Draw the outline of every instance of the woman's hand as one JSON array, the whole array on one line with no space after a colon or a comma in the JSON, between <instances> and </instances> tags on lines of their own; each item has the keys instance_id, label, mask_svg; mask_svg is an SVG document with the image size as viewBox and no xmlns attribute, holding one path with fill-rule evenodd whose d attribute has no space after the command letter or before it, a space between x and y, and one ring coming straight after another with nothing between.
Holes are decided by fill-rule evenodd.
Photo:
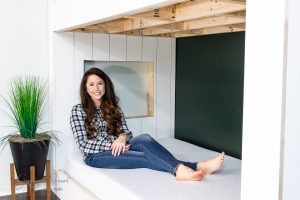
<instances>
[{"instance_id":1,"label":"woman's hand","mask_svg":"<svg viewBox=\"0 0 300 200\"><path fill-rule=\"evenodd\" d=\"M126 137L127 136L121 135L113 142L111 148L113 157L114 156L118 156L122 153L124 153L124 152L129 150L130 146L131 145L126 145Z\"/></svg>"},{"instance_id":2,"label":"woman's hand","mask_svg":"<svg viewBox=\"0 0 300 200\"><path fill-rule=\"evenodd\" d=\"M129 151L131 144L126 144L125 147L125 152L128 151Z\"/></svg>"}]
</instances>

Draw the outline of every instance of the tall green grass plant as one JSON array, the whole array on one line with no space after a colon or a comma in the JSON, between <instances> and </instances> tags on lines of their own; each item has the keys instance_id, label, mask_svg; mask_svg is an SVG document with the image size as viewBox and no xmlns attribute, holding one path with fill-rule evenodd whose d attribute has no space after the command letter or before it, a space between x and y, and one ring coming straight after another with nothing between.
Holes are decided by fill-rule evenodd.
<instances>
[{"instance_id":1,"label":"tall green grass plant","mask_svg":"<svg viewBox=\"0 0 300 200\"><path fill-rule=\"evenodd\" d=\"M9 100L6 101L13 116L12 117L14 124L18 127L21 137L25 138L29 138L31 139L36 137L36 132L41 122L44 113L45 107L45 101L47 93L47 86L46 82L41 81L38 77L30 76L26 76L25 78L19 77L15 78L11 84L11 90L9 96Z\"/></svg>"},{"instance_id":2,"label":"tall green grass plant","mask_svg":"<svg viewBox=\"0 0 300 200\"><path fill-rule=\"evenodd\" d=\"M24 77L18 76L11 82L10 89L8 94L8 98L2 97L4 101L8 106L11 113L10 116L17 130L15 133L11 134L5 136L0 139L0 145L5 145L8 141L19 142L32 142L37 141L54 139L51 143L55 142L59 142L53 131L49 131L41 133L37 133L37 130L40 126L45 113L46 100L48 91L48 86L46 81L42 81L39 77L30 75Z\"/></svg>"}]
</instances>

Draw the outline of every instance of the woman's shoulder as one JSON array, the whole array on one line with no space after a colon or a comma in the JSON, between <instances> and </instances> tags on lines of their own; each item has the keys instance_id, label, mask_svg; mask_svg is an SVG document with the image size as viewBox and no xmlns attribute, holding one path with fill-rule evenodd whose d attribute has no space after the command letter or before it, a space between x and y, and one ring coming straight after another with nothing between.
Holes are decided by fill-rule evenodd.
<instances>
[{"instance_id":1,"label":"woman's shoulder","mask_svg":"<svg viewBox=\"0 0 300 200\"><path fill-rule=\"evenodd\" d=\"M82 104L77 104L72 107L72 112L81 112L85 113L83 108Z\"/></svg>"}]
</instances>

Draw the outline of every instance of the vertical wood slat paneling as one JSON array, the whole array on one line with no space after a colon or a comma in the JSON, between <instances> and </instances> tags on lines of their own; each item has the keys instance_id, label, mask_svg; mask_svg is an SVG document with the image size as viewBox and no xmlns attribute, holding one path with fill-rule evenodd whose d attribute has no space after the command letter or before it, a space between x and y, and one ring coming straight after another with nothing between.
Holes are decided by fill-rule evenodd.
<instances>
[{"instance_id":1,"label":"vertical wood slat paneling","mask_svg":"<svg viewBox=\"0 0 300 200\"><path fill-rule=\"evenodd\" d=\"M157 105L156 103L157 109L157 138L166 138L170 137L170 112L171 112L170 108L171 100L170 101L171 93L171 86L170 75L172 63L170 58L171 58L172 39L168 38L158 38L157 57L157 74L156 72L157 78Z\"/></svg>"},{"instance_id":2,"label":"vertical wood slat paneling","mask_svg":"<svg viewBox=\"0 0 300 200\"><path fill-rule=\"evenodd\" d=\"M156 132L156 115L157 117L156 108L157 103L156 92L156 85L157 87L156 80L157 75L156 70L156 64L157 44L157 38L153 37L144 37L143 40L142 57L142 61L154 61L154 107L154 117L150 117L144 118L142 120L142 133L147 133L151 135L152 137L156 138L157 133Z\"/></svg>"},{"instance_id":3,"label":"vertical wood slat paneling","mask_svg":"<svg viewBox=\"0 0 300 200\"><path fill-rule=\"evenodd\" d=\"M74 98L75 104L80 102L80 98L79 93L80 83L84 73L84 67L83 69L84 60L91 60L92 58L92 34L86 33L75 33L74 38L74 61L75 73Z\"/></svg>"},{"instance_id":4,"label":"vertical wood slat paneling","mask_svg":"<svg viewBox=\"0 0 300 200\"><path fill-rule=\"evenodd\" d=\"M56 74L61 74L61 76L57 76L56 79L60 79L61 82L57 82L57 88L63 88L65 84L63 74L62 72L66 73L74 77L69 91L72 92L67 96L72 100L62 100L70 106L80 102L79 93L79 87L83 72L83 61L88 59L101 60L133 60L154 61L155 65L154 74L155 89L154 90L154 105L155 103L154 117L141 118L137 119L128 119L128 126L133 131L134 135L138 135L142 133L147 133L156 138L172 137L173 130L170 130L170 125L172 128L172 114L172 107L174 103L174 98L172 101L172 88L174 89L173 81L175 73L174 69L175 65L172 60L172 56L175 56L175 40L151 37L140 37L115 35L106 35L79 33L74 33L74 41L68 41L68 44L60 44L63 45L74 45L74 50L65 50L57 44L55 46L61 50L56 51L55 58L63 61L65 60L64 56L60 57L56 54L60 52L63 56L68 52L72 58L72 64L68 64L56 65ZM70 132L69 122L64 125L57 125L57 130L65 130ZM59 112L54 116L59 123L61 118ZM66 113L69 119L69 112ZM65 68L70 68L70 71L69 71Z\"/></svg>"},{"instance_id":5,"label":"vertical wood slat paneling","mask_svg":"<svg viewBox=\"0 0 300 200\"><path fill-rule=\"evenodd\" d=\"M68 141L66 141L67 135L71 135L69 121L71 109L74 104L74 58L73 51L74 53L73 40L73 33L62 33L58 34L54 33L54 72L53 83L54 91L52 108L53 116L52 123L53 121L53 129L59 131L57 134L63 145L59 145L55 147L55 152L64 152L70 153L74 150L74 145ZM54 160L60 161L52 164L57 168L62 168L64 165L64 154L59 153L55 153L54 156L55 156Z\"/></svg>"},{"instance_id":6,"label":"vertical wood slat paneling","mask_svg":"<svg viewBox=\"0 0 300 200\"><path fill-rule=\"evenodd\" d=\"M127 61L141 61L142 40L142 37L130 36L123 36L126 37L126 53ZM128 127L132 132L134 136L140 135L142 131L141 126L141 118L138 118L134 119L126 119Z\"/></svg>"},{"instance_id":7,"label":"vertical wood slat paneling","mask_svg":"<svg viewBox=\"0 0 300 200\"><path fill-rule=\"evenodd\" d=\"M93 58L91 59L98 61L98 60L107 61L109 60L109 35L107 34L93 34Z\"/></svg>"},{"instance_id":8,"label":"vertical wood slat paneling","mask_svg":"<svg viewBox=\"0 0 300 200\"><path fill-rule=\"evenodd\" d=\"M170 81L171 81L170 90L171 94L170 95L170 137L173 138L175 137L175 87L176 69L176 65L175 67L176 59L176 40L174 37L171 42L171 64Z\"/></svg>"},{"instance_id":9,"label":"vertical wood slat paneling","mask_svg":"<svg viewBox=\"0 0 300 200\"><path fill-rule=\"evenodd\" d=\"M122 61L126 60L126 36L122 35L110 35L110 61Z\"/></svg>"},{"instance_id":10,"label":"vertical wood slat paneling","mask_svg":"<svg viewBox=\"0 0 300 200\"><path fill-rule=\"evenodd\" d=\"M143 37L133 36L127 36L127 50L126 48L127 54L126 52L127 57L126 60L129 61L141 61L142 53L143 41Z\"/></svg>"},{"instance_id":11,"label":"vertical wood slat paneling","mask_svg":"<svg viewBox=\"0 0 300 200\"><path fill-rule=\"evenodd\" d=\"M75 78L74 83L75 81L74 88L74 100L75 104L80 103L80 95L79 95L81 79L82 79L84 72L84 60L91 60L93 55L93 38L92 34L84 33L75 33L74 36L74 69L75 71L74 76ZM75 152L79 150L78 145L74 143Z\"/></svg>"}]
</instances>

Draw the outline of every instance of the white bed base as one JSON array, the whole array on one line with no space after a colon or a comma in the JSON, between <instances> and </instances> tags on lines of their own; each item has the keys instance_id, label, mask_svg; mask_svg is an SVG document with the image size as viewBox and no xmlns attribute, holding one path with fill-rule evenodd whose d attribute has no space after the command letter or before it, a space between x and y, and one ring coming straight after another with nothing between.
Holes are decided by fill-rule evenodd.
<instances>
[{"instance_id":1,"label":"white bed base","mask_svg":"<svg viewBox=\"0 0 300 200\"><path fill-rule=\"evenodd\" d=\"M55 185L54 191L57 196L62 200L76 199L89 200L99 200L99 198L92 193L87 189L80 183L69 175L68 173L62 170L57 170L56 172L57 178L56 187Z\"/></svg>"},{"instance_id":2,"label":"white bed base","mask_svg":"<svg viewBox=\"0 0 300 200\"><path fill-rule=\"evenodd\" d=\"M241 170L241 161L226 155L224 167L219 173L208 176L204 180L197 182L184 182L176 181L174 177L168 173L145 169L118 170L106 169L99 169L90 167L84 164L77 152L68 157L65 163L64 170L57 170L57 181L56 194L61 199L78 199L93 200L97 199L108 200L120 199L143 200L170 199L175 200L179 199L200 200L240 200L240 188L241 182L240 178ZM160 142L175 155L179 159L190 161L195 160L205 160L214 157L218 153L205 149L174 139L165 139Z\"/></svg>"}]
</instances>

